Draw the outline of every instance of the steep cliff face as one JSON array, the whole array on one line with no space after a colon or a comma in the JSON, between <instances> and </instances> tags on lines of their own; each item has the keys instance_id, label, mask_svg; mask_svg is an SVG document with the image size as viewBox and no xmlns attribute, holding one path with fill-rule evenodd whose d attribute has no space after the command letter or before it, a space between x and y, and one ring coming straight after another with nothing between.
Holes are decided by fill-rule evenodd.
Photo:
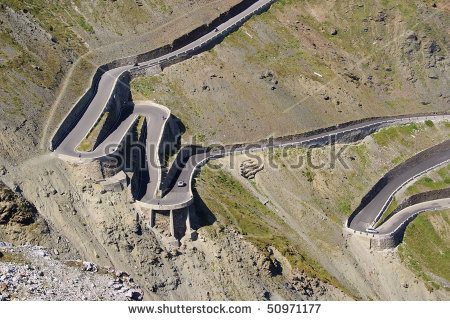
<instances>
[{"instance_id":1,"label":"steep cliff face","mask_svg":"<svg viewBox=\"0 0 450 321\"><path fill-rule=\"evenodd\" d=\"M23 225L27 225L31 224L35 222L36 210L32 204L27 201L21 196L16 194L1 182L0 183L0 224L4 225L10 223L15 223Z\"/></svg>"}]
</instances>

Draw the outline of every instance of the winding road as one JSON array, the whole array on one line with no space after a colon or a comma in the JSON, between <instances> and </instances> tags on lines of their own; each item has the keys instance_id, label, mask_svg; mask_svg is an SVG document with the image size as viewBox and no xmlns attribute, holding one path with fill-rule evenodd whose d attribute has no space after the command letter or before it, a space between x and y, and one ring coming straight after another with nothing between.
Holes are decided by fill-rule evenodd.
<instances>
[{"instance_id":1,"label":"winding road","mask_svg":"<svg viewBox=\"0 0 450 321\"><path fill-rule=\"evenodd\" d=\"M388 206L393 197L398 190L409 182L423 174L443 164L450 162L450 139L444 142L419 153L393 169L386 174L375 186L367 196L366 200L348 221L346 225L351 229L357 231L365 232L368 227L373 227L379 219ZM381 233L384 229L376 229Z\"/></svg>"},{"instance_id":2,"label":"winding road","mask_svg":"<svg viewBox=\"0 0 450 321\"><path fill-rule=\"evenodd\" d=\"M450 198L445 198L437 200L428 201L410 206L396 213L392 218L388 220L377 228L377 231L381 234L390 234L395 232L403 222L405 222L423 212L435 211L440 210L445 210L450 208Z\"/></svg>"},{"instance_id":3,"label":"winding road","mask_svg":"<svg viewBox=\"0 0 450 321\"><path fill-rule=\"evenodd\" d=\"M334 137L339 141L353 136L361 138L383 127L413 122L450 120L450 114L440 115L403 116L366 119L296 136L283 137L254 144L242 144L200 152L189 157L172 182L162 182L162 167L158 151L166 125L170 117L170 111L167 107L148 101L136 102L131 106L132 110L92 152L81 152L76 149L101 118L114 94L116 86L124 74L170 63L186 59L216 43L254 15L267 9L275 0L259 0L218 27L183 47L170 53L143 63L123 66L106 71L92 86L95 95L87 104L85 111L72 129L66 133L64 139L53 151L58 157L71 162L87 162L103 158L115 152L118 147L137 120L139 116L145 116L147 123L146 158L147 157L149 180L146 186L145 195L137 202L143 207L162 210L172 210L186 207L193 202L192 183L195 170L211 159L227 156L234 153L258 152L273 148L306 147L320 146L331 143L330 138ZM366 231L366 228L373 225L381 215L393 194L403 185L418 175L450 160L450 140L429 150L419 154L405 169L394 173L388 183L383 185L347 222L347 228L359 231ZM391 231L402 222L402 218L412 216L411 212L399 212L395 220L389 220L389 225L384 224L379 228L380 233ZM161 185L171 186L164 194L160 195ZM178 185L179 180L187 183Z\"/></svg>"}]
</instances>

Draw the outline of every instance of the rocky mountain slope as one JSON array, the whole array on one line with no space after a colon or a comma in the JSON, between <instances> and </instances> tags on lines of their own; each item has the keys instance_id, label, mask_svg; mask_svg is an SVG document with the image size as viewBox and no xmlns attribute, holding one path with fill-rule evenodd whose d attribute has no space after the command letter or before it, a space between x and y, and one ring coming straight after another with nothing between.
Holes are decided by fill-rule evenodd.
<instances>
[{"instance_id":1,"label":"rocky mountain slope","mask_svg":"<svg viewBox=\"0 0 450 321\"><path fill-rule=\"evenodd\" d=\"M449 86L448 27L450 20L448 4L444 1L433 3L424 1L385 1L373 0L362 3L358 1L279 1L266 13L250 21L210 51L192 59L168 68L160 75L135 79L133 83L134 97L154 99L171 108L176 116L182 120L189 134L195 137L197 142L212 143L232 143L258 140L273 135L278 136L301 132L365 117L449 110Z\"/></svg>"},{"instance_id":2,"label":"rocky mountain slope","mask_svg":"<svg viewBox=\"0 0 450 321\"><path fill-rule=\"evenodd\" d=\"M88 262L128 272L144 293L144 298L155 300L252 299L349 299L353 298L390 299L447 298L441 290L430 293L420 279L407 289L394 276L416 279L411 271L400 262L395 252L377 253L369 251L357 240L347 240L341 233L342 221L382 171L431 144L448 138L448 124L438 124L433 128L421 127L416 131L403 130L386 146L375 143L376 135L351 149L352 173L343 170L315 173L308 168L295 172L274 171L267 167L251 182L241 179L237 171L229 170L219 173L204 171L197 181L197 211L203 224L195 241L184 240L181 248L174 248L168 237L168 229L162 224L151 230L143 219L128 190L108 192L97 182L103 177L97 164L71 165L48 154L47 146L54 129L87 86L96 67L111 60L149 50L170 42L178 36L212 19L239 1L150 1L92 1L89 6L81 1L23 1L3 0L0 5L0 174L0 239L18 246L30 243L45 247L49 262L34 254L42 248L14 247L3 251L0 267L8 282L24 272L32 282L45 282L48 274L57 279L66 269L88 289L93 282L99 289L90 299L121 299L126 292L111 296L111 276L94 276L67 265L65 261ZM132 83L134 98L154 99L167 105L187 128L184 141L218 142L254 141L268 136L296 133L310 129L367 116L449 110L447 38L448 9L443 2L374 1L362 3L351 1L280 1L267 13L253 19L209 52L166 69L161 76L138 78ZM29 288L15 289L14 282L2 287L10 299L72 299L76 296L57 296L58 288L30 296L21 295ZM265 207L257 200L260 193L270 198L273 205ZM22 253L27 262L19 261L4 253L10 251ZM39 266L50 272L36 275ZM342 189L342 184L351 180L348 189Z\"/></svg>"},{"instance_id":3,"label":"rocky mountain slope","mask_svg":"<svg viewBox=\"0 0 450 321\"><path fill-rule=\"evenodd\" d=\"M238 232L217 222L198 231L198 239L192 242L185 240L180 248L175 248L171 245L167 226L157 226L155 231L150 230L145 222L140 219L127 191L119 192L103 192L101 186L94 183L93 177L88 174L89 166L73 167L58 160L48 160L34 163L33 169L22 169L36 177L42 177L41 185L36 185L33 180L21 178L20 185L45 219L51 231L50 237L56 237L55 241L46 241L46 233L40 232L41 237L33 240L36 244L44 244L58 251L49 253L57 259L87 260L105 266L113 266L117 269L129 271L136 283L140 285L145 292L147 299L273 299L342 298L346 297L340 291L300 271L291 271L286 264L282 274L276 266L280 265L281 258L261 251L252 244L244 240ZM0 226L0 230L7 235L10 228ZM25 240L13 239L16 244L24 244ZM68 185L75 181L81 185ZM27 230L21 229L20 232L26 234ZM46 172L52 167L52 173Z\"/></svg>"},{"instance_id":4,"label":"rocky mountain slope","mask_svg":"<svg viewBox=\"0 0 450 321\"><path fill-rule=\"evenodd\" d=\"M251 181L241 176L239 164L248 159L245 155L215 161L214 168L220 167L223 171L203 170L197 181L197 190L206 207L220 220L237 227L245 237L264 249L269 245L274 245L292 262L301 268L306 264L315 268L310 272L346 289L357 297L368 299L425 299L448 298L448 291L442 288L434 291L430 284L402 263L403 257L395 250L375 251L369 247L367 238L349 237L342 229L345 221L371 187L387 172L395 166L420 151L448 139L450 132L449 123L426 125L408 125L384 129L355 144L347 145L337 145L335 154L340 152L342 161L331 163L332 147L314 149L308 158L308 151L301 148L262 153L257 155L266 166ZM250 198L232 185L244 186L255 198L254 203L242 200ZM272 210L268 213L259 209L265 199L269 202L265 207ZM445 244L448 236L444 226L439 230L444 232L441 244ZM302 253L302 260L298 259L296 252Z\"/></svg>"},{"instance_id":5,"label":"rocky mountain slope","mask_svg":"<svg viewBox=\"0 0 450 321\"><path fill-rule=\"evenodd\" d=\"M157 2L148 0L138 1L131 0L119 1L94 1L87 3L80 1L59 1L49 0L21 1L5 0L0 3L0 80L2 84L0 91L0 143L4 146L2 156L9 160L26 159L29 155L45 152L55 129L72 106L90 85L90 80L98 66L120 58L145 52L170 43L178 37L195 28L216 18L220 13L225 12L240 0L214 1L199 0L191 1L170 0Z\"/></svg>"},{"instance_id":6,"label":"rocky mountain slope","mask_svg":"<svg viewBox=\"0 0 450 321\"><path fill-rule=\"evenodd\" d=\"M87 300L116 300L120 301L131 300L142 300L142 292L125 271L119 271L109 268L98 267L90 262L53 260L44 248L29 245L16 247L2 242L0 246L0 301L13 300L70 300L74 301Z\"/></svg>"}]
</instances>

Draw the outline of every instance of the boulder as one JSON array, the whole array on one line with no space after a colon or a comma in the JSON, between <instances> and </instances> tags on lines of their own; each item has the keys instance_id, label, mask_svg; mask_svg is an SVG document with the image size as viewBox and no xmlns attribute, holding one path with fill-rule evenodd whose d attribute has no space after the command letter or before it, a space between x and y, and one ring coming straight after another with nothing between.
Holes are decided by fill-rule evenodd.
<instances>
[{"instance_id":1,"label":"boulder","mask_svg":"<svg viewBox=\"0 0 450 321\"><path fill-rule=\"evenodd\" d=\"M137 289L131 289L127 291L126 296L128 300L133 301L142 301L143 297L143 294L141 290Z\"/></svg>"},{"instance_id":2,"label":"boulder","mask_svg":"<svg viewBox=\"0 0 450 321\"><path fill-rule=\"evenodd\" d=\"M97 268L95 264L91 262L83 262L83 270L86 271L93 272L97 272Z\"/></svg>"}]
</instances>

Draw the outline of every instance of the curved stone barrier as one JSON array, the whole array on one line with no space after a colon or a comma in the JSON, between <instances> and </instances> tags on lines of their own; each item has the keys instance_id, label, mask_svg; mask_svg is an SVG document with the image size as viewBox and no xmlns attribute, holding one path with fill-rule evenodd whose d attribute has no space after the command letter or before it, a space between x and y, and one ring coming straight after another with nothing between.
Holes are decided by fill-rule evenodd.
<instances>
[{"instance_id":1,"label":"curved stone barrier","mask_svg":"<svg viewBox=\"0 0 450 321\"><path fill-rule=\"evenodd\" d=\"M414 205L426 202L443 199L450 198L450 188L445 189L429 191L413 195L407 198L399 205L395 208L393 212L386 217L385 222L392 218L398 213L403 210Z\"/></svg>"},{"instance_id":2,"label":"curved stone barrier","mask_svg":"<svg viewBox=\"0 0 450 321\"><path fill-rule=\"evenodd\" d=\"M345 224L346 227L361 231L365 231L366 227L374 225L379 219L391 201L395 193L407 183L429 171L450 161L450 140L449 140L421 152L391 170L382 177L363 198L360 204L347 220ZM397 182L393 182L403 176L408 170L412 174L404 177ZM366 217L371 219L363 221L366 225L358 223ZM388 191L386 186L390 186ZM369 206L371 212L368 213ZM386 194L381 196L382 193Z\"/></svg>"},{"instance_id":3,"label":"curved stone barrier","mask_svg":"<svg viewBox=\"0 0 450 321\"><path fill-rule=\"evenodd\" d=\"M445 203L441 205L437 205L437 202L429 201L418 203L419 207L417 210L412 210L402 221L397 224L395 229L392 232L376 234L370 238L370 243L371 247L380 250L386 249L393 248L397 246L402 242L405 231L408 225L420 214L426 212L430 212L439 210L450 209L450 198L444 198L435 200ZM396 213L398 215L414 206L414 205L407 207ZM427 207L428 204L434 205L430 207ZM380 228L382 228L383 224Z\"/></svg>"}]
</instances>

